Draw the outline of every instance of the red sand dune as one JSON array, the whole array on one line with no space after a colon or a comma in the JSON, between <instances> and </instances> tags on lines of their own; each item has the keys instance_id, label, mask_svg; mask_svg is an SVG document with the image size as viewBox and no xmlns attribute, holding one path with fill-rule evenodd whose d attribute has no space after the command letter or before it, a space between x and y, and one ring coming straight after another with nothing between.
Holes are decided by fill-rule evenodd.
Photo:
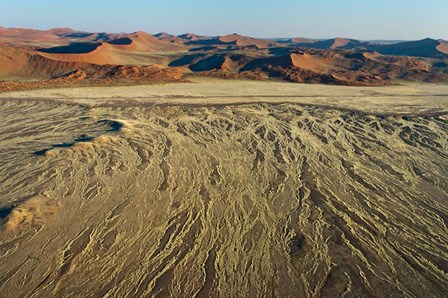
<instances>
[{"instance_id":1,"label":"red sand dune","mask_svg":"<svg viewBox=\"0 0 448 298\"><path fill-rule=\"evenodd\" d=\"M218 37L210 37L187 34L176 36L163 32L155 36L141 31L128 34L92 33L77 31L67 28L60 28L43 31L27 29L8 29L0 27L0 79L42 79L60 82L102 80L179 80L185 72L191 72L226 78L249 78L253 79L278 78L296 82L354 85L384 85L395 79L436 82L447 81L446 64L448 45L447 41L427 39L419 41L390 44L371 44L350 39L340 38L319 41L300 38L281 43L234 34ZM428 57L433 59L414 59L404 55Z\"/></svg>"},{"instance_id":2,"label":"red sand dune","mask_svg":"<svg viewBox=\"0 0 448 298\"><path fill-rule=\"evenodd\" d=\"M121 64L122 60L117 52L116 46L106 43L100 43L97 47L90 51L85 53L74 53L70 50L70 46L65 47L67 52L62 53L58 53L38 52L38 54L49 59L68 62L80 62L96 64L100 65L109 64Z\"/></svg>"},{"instance_id":3,"label":"red sand dune","mask_svg":"<svg viewBox=\"0 0 448 298\"><path fill-rule=\"evenodd\" d=\"M72 33L78 32L70 28L66 27L67 28L56 28L44 31L46 32L58 35L60 36L61 35L74 34Z\"/></svg>"},{"instance_id":4,"label":"red sand dune","mask_svg":"<svg viewBox=\"0 0 448 298\"><path fill-rule=\"evenodd\" d=\"M228 35L220 37L219 40L220 41L224 43L230 43L234 44L238 46L255 46L259 48L265 48L272 47L276 46L281 47L284 45L274 42L272 42L260 39L253 38L245 36L239 35L235 33L235 34Z\"/></svg>"},{"instance_id":5,"label":"red sand dune","mask_svg":"<svg viewBox=\"0 0 448 298\"><path fill-rule=\"evenodd\" d=\"M325 61L325 60L307 53L302 53L304 54L291 54L290 56L291 62L294 67L298 67L303 69L315 71L323 71L328 68L329 64L331 64L331 61Z\"/></svg>"},{"instance_id":6,"label":"red sand dune","mask_svg":"<svg viewBox=\"0 0 448 298\"><path fill-rule=\"evenodd\" d=\"M417 57L440 58L448 54L447 43L441 40L440 41L428 38L422 40L391 43L387 43L383 44L379 43L364 42L356 40L343 38L334 38L336 39L323 40L314 42L305 40L301 42L296 41L295 44L297 44L301 47L321 49L343 49L366 50L375 51L385 55L412 56Z\"/></svg>"},{"instance_id":7,"label":"red sand dune","mask_svg":"<svg viewBox=\"0 0 448 298\"><path fill-rule=\"evenodd\" d=\"M45 47L60 46L69 44L73 42L102 42L119 38L124 34L98 33L93 33L78 31L76 31L70 28L57 28L44 31L31 29L11 28L4 28L0 27L0 42L18 46Z\"/></svg>"},{"instance_id":8,"label":"red sand dune","mask_svg":"<svg viewBox=\"0 0 448 298\"><path fill-rule=\"evenodd\" d=\"M166 32L162 32L160 33L154 35L154 36L163 41L175 44L184 45L187 40L181 38L177 36L170 34Z\"/></svg>"},{"instance_id":9,"label":"red sand dune","mask_svg":"<svg viewBox=\"0 0 448 298\"><path fill-rule=\"evenodd\" d=\"M88 64L73 62L67 62L54 60L38 55L35 51L4 45L0 45L0 71L0 79L16 78L37 79L46 79L62 75L66 73L80 69L87 69L91 66Z\"/></svg>"},{"instance_id":10,"label":"red sand dune","mask_svg":"<svg viewBox=\"0 0 448 298\"><path fill-rule=\"evenodd\" d=\"M31 29L11 28L0 28L0 42L17 45L35 46L33 45L42 46L51 46L60 45L66 43L63 39L51 31L43 31Z\"/></svg>"},{"instance_id":11,"label":"red sand dune","mask_svg":"<svg viewBox=\"0 0 448 298\"><path fill-rule=\"evenodd\" d=\"M366 48L374 50L384 55L412 56L414 57L447 58L447 53L444 52L446 48L441 41L436 40L429 38L416 41L412 41L402 42L394 44L388 45L370 45Z\"/></svg>"},{"instance_id":12,"label":"red sand dune","mask_svg":"<svg viewBox=\"0 0 448 298\"><path fill-rule=\"evenodd\" d=\"M140 57L134 53L162 52L177 51L184 49L181 45L173 44L159 39L145 32L135 32L107 42L103 42L96 44L83 44L86 45L92 45L88 51L79 53L77 50L81 44L76 44L68 46L62 48L41 50L39 54L47 58L55 60L71 62L83 62L101 65L108 64L122 65L123 64L151 64L155 61L150 58Z\"/></svg>"},{"instance_id":13,"label":"red sand dune","mask_svg":"<svg viewBox=\"0 0 448 298\"><path fill-rule=\"evenodd\" d=\"M333 45L329 48L333 49L341 47L344 47L348 45L351 41L351 40L343 38L338 37L334 39L334 41Z\"/></svg>"},{"instance_id":14,"label":"red sand dune","mask_svg":"<svg viewBox=\"0 0 448 298\"><path fill-rule=\"evenodd\" d=\"M302 43L304 44L311 43L309 44L317 42L319 40L307 38L292 38L291 41L293 43Z\"/></svg>"},{"instance_id":15,"label":"red sand dune","mask_svg":"<svg viewBox=\"0 0 448 298\"><path fill-rule=\"evenodd\" d=\"M195 41L208 40L212 38L212 37L207 36L203 36L191 33L187 33L183 34L178 36L178 37L185 40L191 41Z\"/></svg>"},{"instance_id":16,"label":"red sand dune","mask_svg":"<svg viewBox=\"0 0 448 298\"><path fill-rule=\"evenodd\" d=\"M179 46L171 44L163 40L161 40L154 36L145 32L139 31L134 33L128 34L121 38L126 38L130 40L130 43L126 44L114 44L121 49L129 50L134 51L169 51L178 50ZM113 40L109 43L113 44Z\"/></svg>"},{"instance_id":17,"label":"red sand dune","mask_svg":"<svg viewBox=\"0 0 448 298\"><path fill-rule=\"evenodd\" d=\"M439 51L443 53L448 55L448 41L440 40L440 44L436 47L438 51Z\"/></svg>"}]
</instances>

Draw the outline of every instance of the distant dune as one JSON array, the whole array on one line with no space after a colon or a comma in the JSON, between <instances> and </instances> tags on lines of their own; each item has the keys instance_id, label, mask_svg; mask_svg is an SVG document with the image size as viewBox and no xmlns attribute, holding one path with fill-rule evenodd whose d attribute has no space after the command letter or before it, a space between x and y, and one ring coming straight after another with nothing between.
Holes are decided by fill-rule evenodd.
<instances>
[{"instance_id":1,"label":"distant dune","mask_svg":"<svg viewBox=\"0 0 448 298\"><path fill-rule=\"evenodd\" d=\"M124 37L129 39L131 43L121 45L120 49L124 50L137 51L169 51L178 50L179 48L178 46L170 44L171 43L166 41L158 38L148 33L139 31L131 34L125 35Z\"/></svg>"},{"instance_id":2,"label":"distant dune","mask_svg":"<svg viewBox=\"0 0 448 298\"><path fill-rule=\"evenodd\" d=\"M177 36L170 34L166 32L162 32L154 35L156 37L160 40L165 41L171 43L182 45L188 40L186 39L184 39L179 36Z\"/></svg>"},{"instance_id":3,"label":"distant dune","mask_svg":"<svg viewBox=\"0 0 448 298\"><path fill-rule=\"evenodd\" d=\"M219 42L220 41L224 43L232 43L238 46L255 46L259 48L266 48L278 46L282 46L282 45L275 42L270 42L265 40L257 39L240 35L239 35L235 33L234 34L223 36L219 38Z\"/></svg>"},{"instance_id":4,"label":"distant dune","mask_svg":"<svg viewBox=\"0 0 448 298\"><path fill-rule=\"evenodd\" d=\"M119 56L115 47L116 46L106 43L100 43L98 44L82 44L72 45L64 47L59 47L47 50L43 50L39 51L39 55L43 56L50 59L55 60L70 62L82 62L101 65L106 64L120 64L125 61L120 61Z\"/></svg>"},{"instance_id":5,"label":"distant dune","mask_svg":"<svg viewBox=\"0 0 448 298\"><path fill-rule=\"evenodd\" d=\"M386 43L378 43L359 41L351 39L341 38L337 38L333 39L323 40L318 41L299 39L294 39L290 40L297 45L303 47L321 49L343 49L366 50L371 50L386 55L412 56L417 57L438 58L443 57L448 58L447 43L443 41L435 40L429 38L417 41Z\"/></svg>"},{"instance_id":6,"label":"distant dune","mask_svg":"<svg viewBox=\"0 0 448 298\"><path fill-rule=\"evenodd\" d=\"M191 41L206 40L212 39L214 37L212 37L197 35L193 33L187 33L177 36L182 39Z\"/></svg>"},{"instance_id":7,"label":"distant dune","mask_svg":"<svg viewBox=\"0 0 448 298\"><path fill-rule=\"evenodd\" d=\"M291 41L289 42L298 44L305 43L315 43L319 40L307 38L293 38L289 40Z\"/></svg>"},{"instance_id":8,"label":"distant dune","mask_svg":"<svg viewBox=\"0 0 448 298\"><path fill-rule=\"evenodd\" d=\"M440 43L440 41L428 38L423 40L397 43L398 44L385 45L369 46L369 48L378 52L382 54L389 55L411 56L422 57L440 57L447 54L439 50Z\"/></svg>"},{"instance_id":9,"label":"distant dune","mask_svg":"<svg viewBox=\"0 0 448 298\"><path fill-rule=\"evenodd\" d=\"M443 53L448 55L448 41L440 40L440 44L436 47L438 51L439 51Z\"/></svg>"},{"instance_id":10,"label":"distant dune","mask_svg":"<svg viewBox=\"0 0 448 298\"><path fill-rule=\"evenodd\" d=\"M361 42L351 39L341 38L337 37L339 38L324 40L318 40L296 39L292 39L292 42L296 43L297 46L320 49L335 49L342 48L347 49L354 48L360 45L362 43Z\"/></svg>"},{"instance_id":11,"label":"distant dune","mask_svg":"<svg viewBox=\"0 0 448 298\"><path fill-rule=\"evenodd\" d=\"M0 42L16 45L46 45L44 46L58 45L64 43L63 39L59 36L53 31L43 31L30 29L12 28L0 28Z\"/></svg>"},{"instance_id":12,"label":"distant dune","mask_svg":"<svg viewBox=\"0 0 448 298\"><path fill-rule=\"evenodd\" d=\"M138 52L142 53L155 52L177 51L182 49L180 46L161 40L147 33L141 32L135 32L135 33L124 35L119 38L105 42L97 43L75 43L65 46L46 49L39 49L39 54L43 56L51 59L69 62L83 62L101 65L108 64L122 65L131 64L152 64L156 61L148 59L139 63L138 59L144 59L135 54Z\"/></svg>"},{"instance_id":13,"label":"distant dune","mask_svg":"<svg viewBox=\"0 0 448 298\"><path fill-rule=\"evenodd\" d=\"M426 39L418 41L386 43L361 41L345 38L322 40L295 38L288 40L267 40L235 34L213 37L188 33L177 36L164 32L154 35L141 31L130 33L94 33L79 31L68 28L60 28L43 31L28 29L14 29L0 28L0 61L4 62L0 74L0 79L6 80L17 79L43 79L56 83L53 79L65 77L64 84L68 83L74 72L87 74L84 79L86 84L93 79L102 78L106 70L113 66L138 67L154 66L166 69L166 73L174 73L177 81L178 74L208 76L235 79L279 79L295 82L349 85L386 85L398 80L434 82L446 82L448 75L448 42L441 40ZM154 76L137 76L134 80L146 82ZM80 80L78 75L76 83Z\"/></svg>"},{"instance_id":14,"label":"distant dune","mask_svg":"<svg viewBox=\"0 0 448 298\"><path fill-rule=\"evenodd\" d=\"M0 78L6 78L11 77L15 78L44 79L55 77L80 69L88 69L91 65L74 62L68 62L46 58L31 50L8 46L4 45L0 45Z\"/></svg>"}]
</instances>

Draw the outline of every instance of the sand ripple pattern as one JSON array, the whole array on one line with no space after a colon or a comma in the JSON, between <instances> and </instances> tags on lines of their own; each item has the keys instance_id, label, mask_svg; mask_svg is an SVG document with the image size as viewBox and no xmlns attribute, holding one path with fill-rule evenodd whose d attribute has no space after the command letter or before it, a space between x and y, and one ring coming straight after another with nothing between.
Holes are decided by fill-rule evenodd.
<instances>
[{"instance_id":1,"label":"sand ripple pattern","mask_svg":"<svg viewBox=\"0 0 448 298\"><path fill-rule=\"evenodd\" d=\"M391 295L397 297L440 297L448 295L448 122L441 117L386 116L296 104L249 104L222 106L88 107L40 101L1 101L0 114L3 120L0 130L0 214L3 222L0 234L0 296L13 297L85 296L133 297L216 297L375 297Z\"/></svg>"}]
</instances>

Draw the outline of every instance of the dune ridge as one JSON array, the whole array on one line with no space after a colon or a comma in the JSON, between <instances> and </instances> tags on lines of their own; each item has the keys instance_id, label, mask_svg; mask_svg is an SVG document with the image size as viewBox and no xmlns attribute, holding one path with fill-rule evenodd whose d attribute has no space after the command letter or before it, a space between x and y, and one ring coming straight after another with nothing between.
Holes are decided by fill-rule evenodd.
<instances>
[{"instance_id":1,"label":"dune ridge","mask_svg":"<svg viewBox=\"0 0 448 298\"><path fill-rule=\"evenodd\" d=\"M277 46L281 46L281 45L275 42L271 42L259 39L249 37L240 35L239 35L235 33L234 34L223 36L219 38L219 41L226 43L232 43L238 46L255 46L258 48L267 48Z\"/></svg>"},{"instance_id":2,"label":"dune ridge","mask_svg":"<svg viewBox=\"0 0 448 298\"><path fill-rule=\"evenodd\" d=\"M448 82L448 58L445 41L426 39L418 41L388 43L359 41L346 38L338 38L326 40L297 39L283 40L267 40L234 34L213 37L185 34L177 36L164 32L154 35L141 31L130 33L91 33L62 28L45 31L22 29L3 29L0 33L0 60L5 64L0 71L0 79L4 80L1 91L20 89L43 88L47 86L59 86L62 81L58 79L64 75L63 85L69 85L72 77L74 86L83 81L84 85L94 85L103 84L97 80L107 71L111 76L117 66L128 70L133 69L129 77L124 76L122 72L114 72L118 75L112 81L122 84L128 83L130 79L134 79L136 84L160 81L159 77L146 70L149 66L153 68L161 67L166 69L164 73L173 75L170 81L179 81L178 73L182 73L182 79L187 80L192 75L236 79L269 80L283 80L302 83L371 86L387 85L402 81L410 81L440 83ZM72 76L71 73L87 73L82 80L80 76ZM25 83L16 81L43 80L39 83Z\"/></svg>"}]
</instances>

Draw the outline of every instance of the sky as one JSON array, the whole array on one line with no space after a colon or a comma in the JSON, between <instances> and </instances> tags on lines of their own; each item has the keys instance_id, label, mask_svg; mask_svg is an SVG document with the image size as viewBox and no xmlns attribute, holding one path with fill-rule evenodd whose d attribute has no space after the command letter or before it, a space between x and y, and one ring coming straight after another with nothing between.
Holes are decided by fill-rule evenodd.
<instances>
[{"instance_id":1,"label":"sky","mask_svg":"<svg viewBox=\"0 0 448 298\"><path fill-rule=\"evenodd\" d=\"M64 27L93 32L132 32L141 30L152 33L165 32L176 34L191 32L204 35L221 35L236 33L256 37L274 38L293 37L327 38L342 37L370 40L384 39L395 40L414 40L428 37L448 39L448 0L271 0L106 0L0 0L0 26L41 29Z\"/></svg>"}]
</instances>

